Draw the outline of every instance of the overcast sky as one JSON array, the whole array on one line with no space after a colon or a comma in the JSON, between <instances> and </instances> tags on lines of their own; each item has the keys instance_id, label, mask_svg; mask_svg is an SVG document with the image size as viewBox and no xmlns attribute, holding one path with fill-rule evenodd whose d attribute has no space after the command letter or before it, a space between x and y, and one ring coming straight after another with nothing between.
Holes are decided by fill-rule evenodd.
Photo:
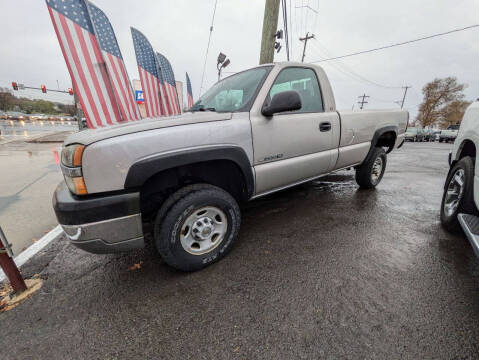
<instances>
[{"instance_id":1,"label":"overcast sky","mask_svg":"<svg viewBox=\"0 0 479 360\"><path fill-rule=\"evenodd\" d=\"M371 0L367 1L345 0L287 0L293 38L292 54L294 60L300 60L302 44L297 38L308 31L317 37L308 43L305 61L312 61L389 44L479 23L479 0ZM377 84L391 87L412 86L406 100L406 106L414 117L421 99L421 89L425 83L437 77L456 76L461 82L469 85L466 94L469 101L479 97L479 28L413 44L345 59L340 62L321 62L331 80L339 109L350 109L357 101L357 97L364 93L371 96L367 108L395 108L394 101L402 99L402 88L386 88L369 83L351 72ZM135 79L138 75L129 26L135 26L147 36L155 49L169 58L177 80L185 82L185 71L190 74L195 100L199 93L206 48L215 0L122 0L95 0L95 4L105 12L114 27L130 78ZM1 1L0 10L1 44L0 57L0 86L9 86L12 81L35 86L46 84L48 88L57 88L57 79L62 90L71 87L71 82L44 0L39 0ZM222 50L232 61L226 71L239 71L258 64L264 6L264 0L218 0L214 28L207 65L204 88L209 88L216 80L216 56ZM71 97L25 91L21 94L53 100L71 101ZM285 61L285 44L274 61ZM278 28L283 27L281 17Z\"/></svg>"}]
</instances>

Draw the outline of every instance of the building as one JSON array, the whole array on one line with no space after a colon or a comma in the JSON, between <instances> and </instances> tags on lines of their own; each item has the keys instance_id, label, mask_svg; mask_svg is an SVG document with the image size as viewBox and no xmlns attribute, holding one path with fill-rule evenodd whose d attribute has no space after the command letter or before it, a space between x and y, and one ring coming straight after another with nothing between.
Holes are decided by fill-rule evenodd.
<instances>
[{"instance_id":1,"label":"building","mask_svg":"<svg viewBox=\"0 0 479 360\"><path fill-rule=\"evenodd\" d=\"M183 82L179 81L176 81L176 90L177 88L178 99L180 107L180 111L183 112L184 107L183 96Z\"/></svg>"}]
</instances>

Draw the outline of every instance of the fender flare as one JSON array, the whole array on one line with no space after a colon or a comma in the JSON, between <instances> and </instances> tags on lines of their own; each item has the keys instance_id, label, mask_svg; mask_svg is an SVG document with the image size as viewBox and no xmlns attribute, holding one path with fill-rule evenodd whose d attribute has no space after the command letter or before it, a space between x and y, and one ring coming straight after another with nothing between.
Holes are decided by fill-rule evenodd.
<instances>
[{"instance_id":1,"label":"fender flare","mask_svg":"<svg viewBox=\"0 0 479 360\"><path fill-rule=\"evenodd\" d=\"M384 133L389 132L394 132L396 136L396 140L397 139L398 131L398 127L393 125L389 126L387 126L380 128L376 130L371 141L371 146L369 151L363 163L368 161L379 139ZM390 153L394 148L394 144L393 146L390 146L386 153Z\"/></svg>"},{"instance_id":2,"label":"fender flare","mask_svg":"<svg viewBox=\"0 0 479 360\"><path fill-rule=\"evenodd\" d=\"M151 156L141 159L133 164L128 171L124 185L125 189L129 189L140 188L149 178L162 171L182 166L198 163L217 160L228 160L233 162L238 166L244 177L248 198L252 196L254 192L254 174L248 157L245 151L239 146L212 146L212 147L183 150L172 153L164 153Z\"/></svg>"}]
</instances>

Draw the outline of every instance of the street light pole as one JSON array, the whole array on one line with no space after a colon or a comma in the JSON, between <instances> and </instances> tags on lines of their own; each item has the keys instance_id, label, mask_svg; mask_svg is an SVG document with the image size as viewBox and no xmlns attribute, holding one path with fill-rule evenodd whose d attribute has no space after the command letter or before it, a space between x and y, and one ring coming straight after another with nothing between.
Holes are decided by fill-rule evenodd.
<instances>
[{"instance_id":1,"label":"street light pole","mask_svg":"<svg viewBox=\"0 0 479 360\"><path fill-rule=\"evenodd\" d=\"M220 52L217 59L218 78L218 81L220 81L221 77L221 73L222 69L226 67L230 64L230 60L226 58L226 55Z\"/></svg>"}]
</instances>

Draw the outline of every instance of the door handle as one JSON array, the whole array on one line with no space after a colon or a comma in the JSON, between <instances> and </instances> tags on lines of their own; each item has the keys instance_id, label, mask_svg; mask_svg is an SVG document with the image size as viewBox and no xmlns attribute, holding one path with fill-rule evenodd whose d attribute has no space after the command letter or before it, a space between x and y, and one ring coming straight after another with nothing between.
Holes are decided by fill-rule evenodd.
<instances>
[{"instance_id":1,"label":"door handle","mask_svg":"<svg viewBox=\"0 0 479 360\"><path fill-rule=\"evenodd\" d=\"M326 132L331 130L331 123L329 122L321 122L319 126L319 130L322 132Z\"/></svg>"}]
</instances>

